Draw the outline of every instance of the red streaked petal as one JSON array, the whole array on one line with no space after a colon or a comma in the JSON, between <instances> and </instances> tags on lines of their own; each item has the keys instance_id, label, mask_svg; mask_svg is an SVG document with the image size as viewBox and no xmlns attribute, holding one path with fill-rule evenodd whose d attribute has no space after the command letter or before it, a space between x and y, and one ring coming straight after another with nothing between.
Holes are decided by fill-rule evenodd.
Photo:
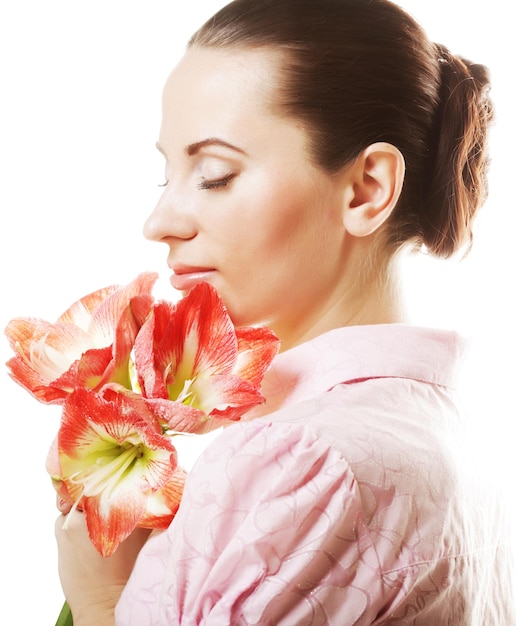
<instances>
[{"instance_id":1,"label":"red streaked petal","mask_svg":"<svg viewBox=\"0 0 516 626\"><path fill-rule=\"evenodd\" d=\"M34 345L43 341L58 352L66 351L70 345L74 345L78 340L83 341L87 336L82 329L69 324L52 324L44 320L30 317L19 317L11 320L7 325L4 332L8 339L11 347L14 351L23 353L29 358Z\"/></svg>"},{"instance_id":2,"label":"red streaked petal","mask_svg":"<svg viewBox=\"0 0 516 626\"><path fill-rule=\"evenodd\" d=\"M269 329L253 328L235 329L223 304L215 289L206 283L200 283L175 306L166 302L157 302L135 341L135 360L143 394L149 399L168 398L176 404L184 403L189 406L189 410L161 403L155 406L171 428L188 432L204 432L220 426L221 421L238 419L243 413L263 400L259 387L264 373L277 353L279 345L277 337ZM200 418L198 410L204 413L204 419ZM208 419L216 416L216 420Z\"/></svg>"},{"instance_id":3,"label":"red streaked petal","mask_svg":"<svg viewBox=\"0 0 516 626\"><path fill-rule=\"evenodd\" d=\"M107 298L120 289L120 285L111 285L97 290L83 297L79 300L75 302L58 318L57 323L63 323L76 326L86 331L89 329L93 313Z\"/></svg>"},{"instance_id":4,"label":"red streaked petal","mask_svg":"<svg viewBox=\"0 0 516 626\"><path fill-rule=\"evenodd\" d=\"M139 519L138 526L142 528L157 529L166 529L169 525L178 510L182 495L187 474L185 470L178 467L172 476L163 487L150 495L146 501L146 513Z\"/></svg>"},{"instance_id":5,"label":"red streaked petal","mask_svg":"<svg viewBox=\"0 0 516 626\"><path fill-rule=\"evenodd\" d=\"M113 343L114 337L114 331L122 315L130 303L132 298L144 295L150 295L153 286L157 279L158 275L154 273L143 273L126 286L119 288L97 306L93 312L89 330L92 335L105 337L105 345Z\"/></svg>"},{"instance_id":6,"label":"red streaked petal","mask_svg":"<svg viewBox=\"0 0 516 626\"><path fill-rule=\"evenodd\" d=\"M237 355L237 344L234 326L224 305L216 290L207 283L200 283L194 287L186 297L179 301L176 308L175 321L179 337L185 337L185 345L189 340L194 352L188 359L193 358L193 377L199 373L213 373L217 374L230 373Z\"/></svg>"},{"instance_id":7,"label":"red streaked petal","mask_svg":"<svg viewBox=\"0 0 516 626\"><path fill-rule=\"evenodd\" d=\"M222 302L214 288L205 283L198 285L183 299L175 306L167 302L160 302L155 305L152 314L143 326L135 342L135 356L136 366L140 376L143 393L148 397L168 397L172 400L180 399L186 382L199 376L205 378L212 375L231 374L237 355L237 341L233 325Z\"/></svg>"},{"instance_id":8,"label":"red streaked petal","mask_svg":"<svg viewBox=\"0 0 516 626\"><path fill-rule=\"evenodd\" d=\"M5 332L13 349L23 362L27 372L32 369L42 383L49 384L64 373L89 345L87 335L80 329L69 325L61 324L54 325L44 321L31 318L14 318L6 327ZM17 381L24 385L26 381L22 380ZM22 369L20 364L18 371Z\"/></svg>"},{"instance_id":9,"label":"red streaked petal","mask_svg":"<svg viewBox=\"0 0 516 626\"><path fill-rule=\"evenodd\" d=\"M106 389L106 397L88 390L78 389L66 399L61 425L58 435L59 460L62 477L69 492L77 500L80 496L80 505L85 513L91 540L102 555L108 556L130 534L146 511L146 498L151 493L162 488L170 479L176 468L176 453L170 437L162 436L160 424L141 398L137 401L134 394L118 394L112 389Z\"/></svg>"},{"instance_id":10,"label":"red streaked petal","mask_svg":"<svg viewBox=\"0 0 516 626\"><path fill-rule=\"evenodd\" d=\"M15 318L8 323L5 333L16 356L8 362L11 377L39 400L46 403L59 402L76 386L94 387L113 380L130 386L129 357L136 335L154 301L150 292L157 278L157 273L143 273L125 287L111 286L98 290L76 302L52 324L35 318Z\"/></svg>"},{"instance_id":11,"label":"red streaked petal","mask_svg":"<svg viewBox=\"0 0 516 626\"><path fill-rule=\"evenodd\" d=\"M224 410L229 406L236 406L241 405L247 407L253 406L264 401L258 387L255 386L237 376L227 375L222 376L212 376L204 379L197 379L192 387L192 392L194 400L193 405L201 409L207 414L211 414L214 409Z\"/></svg>"},{"instance_id":12,"label":"red streaked petal","mask_svg":"<svg viewBox=\"0 0 516 626\"><path fill-rule=\"evenodd\" d=\"M213 374L230 373L237 355L237 342L233 326L224 306L213 288L204 282L197 286L175 306L167 302L160 302L155 305L152 317L144 325L135 343L135 349L137 368L142 378L142 387L147 397L168 397L175 401L182 390L186 380L190 380L201 374L207 376Z\"/></svg>"},{"instance_id":13,"label":"red streaked petal","mask_svg":"<svg viewBox=\"0 0 516 626\"><path fill-rule=\"evenodd\" d=\"M110 285L91 292L74 303L58 318L57 323L67 323L76 326L85 330L89 330L94 315L100 310L100 318L117 319L117 306L118 311L125 308L132 297L150 293L157 278L157 274L148 272L141 274L127 285L123 286L116 284ZM101 310L105 307L112 312Z\"/></svg>"},{"instance_id":14,"label":"red streaked petal","mask_svg":"<svg viewBox=\"0 0 516 626\"><path fill-rule=\"evenodd\" d=\"M131 433L137 432L144 444L154 449L164 447L173 453L175 449L169 438L162 436L160 425L154 414L150 411L144 399L140 396L113 384L102 389L102 394L78 387L67 399L63 407L63 412L58 437L59 451L76 458L89 453L87 447L89 443L104 435L118 442L123 442Z\"/></svg>"},{"instance_id":15,"label":"red streaked petal","mask_svg":"<svg viewBox=\"0 0 516 626\"><path fill-rule=\"evenodd\" d=\"M145 511L145 494L130 486L125 489L118 489L109 500L101 495L93 497L83 498L82 507L86 517L86 522L90 539L97 550L102 556L107 557L114 553L120 543L130 535L137 526L140 519Z\"/></svg>"},{"instance_id":16,"label":"red streaked petal","mask_svg":"<svg viewBox=\"0 0 516 626\"><path fill-rule=\"evenodd\" d=\"M172 431L188 433L201 433L208 432L219 425L211 427L206 414L201 410L181 403L159 398L147 398L146 403L155 416L163 423L167 424L168 428Z\"/></svg>"},{"instance_id":17,"label":"red streaked petal","mask_svg":"<svg viewBox=\"0 0 516 626\"><path fill-rule=\"evenodd\" d=\"M233 370L234 374L243 378L254 385L259 385L266 371L279 350L280 342L277 336L269 328L241 327L236 329L236 333L238 342L238 354L237 361Z\"/></svg>"},{"instance_id":18,"label":"red streaked petal","mask_svg":"<svg viewBox=\"0 0 516 626\"><path fill-rule=\"evenodd\" d=\"M78 361L77 361L59 378L52 382L52 386L65 390L71 393L75 387L80 387L94 389L98 387L101 381L106 374L106 369L109 373L112 368L112 350L110 346L102 349L95 349L87 350Z\"/></svg>"},{"instance_id":19,"label":"red streaked petal","mask_svg":"<svg viewBox=\"0 0 516 626\"><path fill-rule=\"evenodd\" d=\"M136 337L141 327L142 321L149 315L153 302L152 296L145 295L133 298L121 314L114 332L114 341L112 347L112 360L104 369L100 374L99 379L97 384L97 388L109 383L116 382L130 389L132 386L130 367L131 355Z\"/></svg>"},{"instance_id":20,"label":"red streaked petal","mask_svg":"<svg viewBox=\"0 0 516 626\"><path fill-rule=\"evenodd\" d=\"M30 353L30 343L35 339L39 339L47 334L53 325L43 320L30 317L19 317L10 320L5 328L4 332L12 349L17 352L21 350L25 353Z\"/></svg>"},{"instance_id":21,"label":"red streaked petal","mask_svg":"<svg viewBox=\"0 0 516 626\"><path fill-rule=\"evenodd\" d=\"M162 399L147 399L146 401L151 409L160 420L167 423L169 429L176 432L194 434L205 434L210 432L239 419L248 410L260 402L254 401L248 404L234 407L227 407L221 410L213 409L209 415L201 410L178 402L174 402Z\"/></svg>"},{"instance_id":22,"label":"red streaked petal","mask_svg":"<svg viewBox=\"0 0 516 626\"><path fill-rule=\"evenodd\" d=\"M24 388L35 398L39 401L47 404L56 403L62 403L68 394L67 391L49 386L48 381L43 379L35 370L28 366L26 362L20 357L13 357L6 363L9 370L9 374L14 381Z\"/></svg>"},{"instance_id":23,"label":"red streaked petal","mask_svg":"<svg viewBox=\"0 0 516 626\"><path fill-rule=\"evenodd\" d=\"M170 326L170 320L173 319L174 306L169 303L161 302L155 304L147 319L143 324L135 340L134 347L135 362L139 380L143 395L150 398L168 398L168 394L165 381L167 363L171 357L161 344L158 338L165 337L174 332Z\"/></svg>"}]
</instances>

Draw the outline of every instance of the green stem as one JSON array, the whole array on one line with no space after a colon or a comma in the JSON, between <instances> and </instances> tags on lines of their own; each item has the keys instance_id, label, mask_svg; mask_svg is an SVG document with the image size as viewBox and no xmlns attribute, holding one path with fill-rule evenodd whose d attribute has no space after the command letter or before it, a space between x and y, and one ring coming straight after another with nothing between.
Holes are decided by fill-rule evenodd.
<instances>
[{"instance_id":1,"label":"green stem","mask_svg":"<svg viewBox=\"0 0 516 626\"><path fill-rule=\"evenodd\" d=\"M58 618L55 626L73 626L73 621L72 614L66 600L62 608Z\"/></svg>"}]
</instances>

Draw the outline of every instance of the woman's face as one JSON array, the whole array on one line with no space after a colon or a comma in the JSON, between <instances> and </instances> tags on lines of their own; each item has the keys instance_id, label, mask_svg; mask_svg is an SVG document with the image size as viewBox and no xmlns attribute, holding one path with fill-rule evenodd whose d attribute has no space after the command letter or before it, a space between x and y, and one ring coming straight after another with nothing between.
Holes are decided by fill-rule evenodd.
<instances>
[{"instance_id":1,"label":"woman's face","mask_svg":"<svg viewBox=\"0 0 516 626\"><path fill-rule=\"evenodd\" d=\"M163 117L158 146L165 158L166 187L155 209L145 224L144 234L150 239L166 243L169 247L168 264L172 272L171 283L178 290L187 291L200 281L209 282L218 290L236 325L266 324L278 334L286 347L295 344L315 326L339 298L339 284L344 262L344 230L342 224L342 187L337 178L312 165L307 149L307 136L300 122L273 112L279 55L271 51L191 48L167 80L163 96Z\"/></svg>"}]
</instances>

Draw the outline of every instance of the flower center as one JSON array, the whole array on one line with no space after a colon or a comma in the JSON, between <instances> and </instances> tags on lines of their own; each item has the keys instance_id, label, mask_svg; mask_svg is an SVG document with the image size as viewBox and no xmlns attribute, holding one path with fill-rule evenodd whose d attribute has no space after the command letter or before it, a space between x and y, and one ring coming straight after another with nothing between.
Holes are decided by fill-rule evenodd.
<instances>
[{"instance_id":1,"label":"flower center","mask_svg":"<svg viewBox=\"0 0 516 626\"><path fill-rule=\"evenodd\" d=\"M145 447L141 442L135 445L128 440L122 444L112 444L107 446L100 452L92 453L84 463L84 468L71 475L68 479L73 483L83 485L83 496L90 497L103 493L108 494L118 486L131 471L137 462L145 456Z\"/></svg>"}]
</instances>

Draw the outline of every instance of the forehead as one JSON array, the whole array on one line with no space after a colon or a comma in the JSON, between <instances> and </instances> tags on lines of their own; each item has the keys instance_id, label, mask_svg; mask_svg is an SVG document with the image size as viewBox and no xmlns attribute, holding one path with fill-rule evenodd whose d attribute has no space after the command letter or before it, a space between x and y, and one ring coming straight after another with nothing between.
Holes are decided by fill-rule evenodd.
<instances>
[{"instance_id":1,"label":"forehead","mask_svg":"<svg viewBox=\"0 0 516 626\"><path fill-rule=\"evenodd\" d=\"M230 115L246 110L271 112L277 102L277 88L281 56L279 52L266 48L252 49L230 48L210 48L194 46L188 50L167 79L163 93L164 114L170 109L177 110L182 109L191 116L201 109L203 114L209 115L210 111Z\"/></svg>"},{"instance_id":2,"label":"forehead","mask_svg":"<svg viewBox=\"0 0 516 626\"><path fill-rule=\"evenodd\" d=\"M169 157L177 150L206 139L216 137L239 147L248 154L262 160L281 153L289 160L293 154L308 153L309 138L304 124L299 120L285 113L281 106L280 90L283 53L272 48L259 48L255 49L191 47L168 77L163 93L163 111L159 142Z\"/></svg>"},{"instance_id":3,"label":"forehead","mask_svg":"<svg viewBox=\"0 0 516 626\"><path fill-rule=\"evenodd\" d=\"M265 78L274 76L277 69L285 55L279 50L267 46L251 48L242 46L208 47L194 45L188 49L182 58L173 70L171 76L183 76L186 72L187 76L194 68L205 76L220 69L222 74L228 75L228 79L232 75L255 77L259 80Z\"/></svg>"}]
</instances>

